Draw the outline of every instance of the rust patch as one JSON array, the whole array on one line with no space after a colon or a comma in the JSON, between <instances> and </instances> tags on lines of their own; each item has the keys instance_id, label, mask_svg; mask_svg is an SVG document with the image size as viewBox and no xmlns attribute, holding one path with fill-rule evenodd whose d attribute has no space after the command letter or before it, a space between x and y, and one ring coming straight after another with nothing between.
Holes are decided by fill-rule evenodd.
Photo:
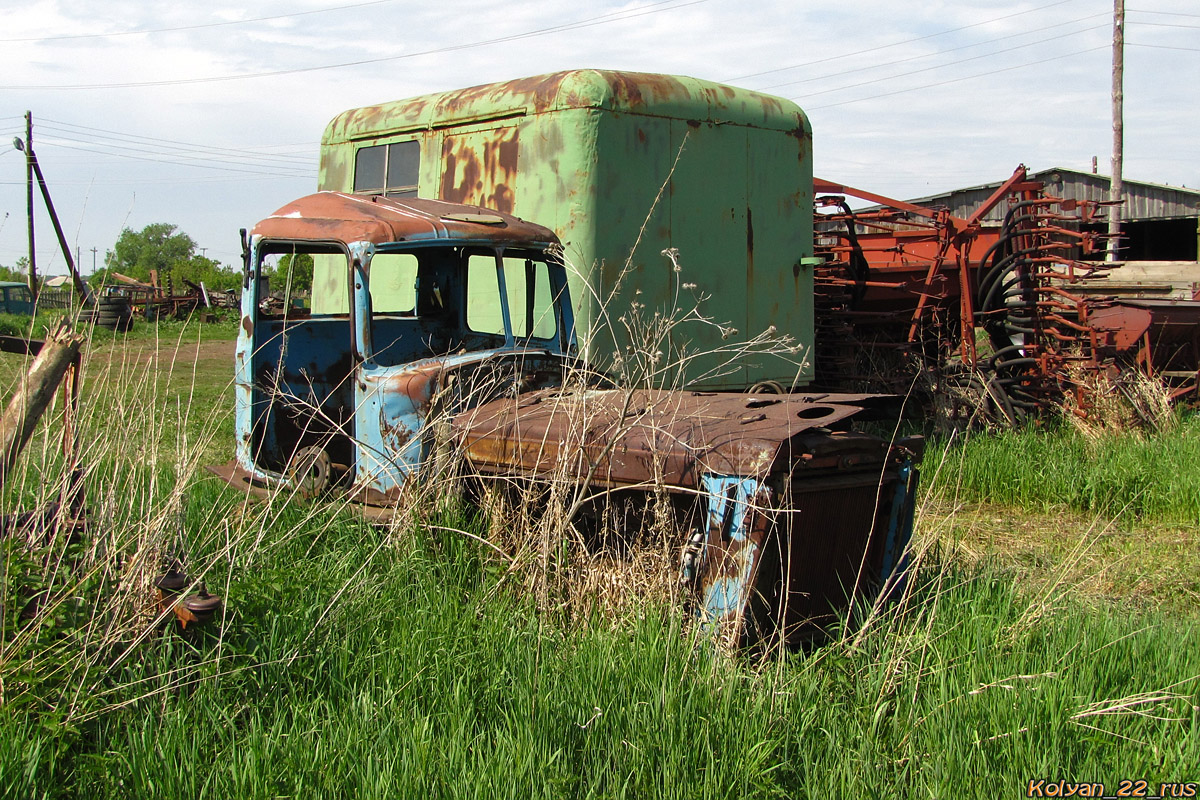
<instances>
[{"instance_id":1,"label":"rust patch","mask_svg":"<svg viewBox=\"0 0 1200 800\"><path fill-rule=\"evenodd\" d=\"M442 157L443 170L439 195L441 199L451 202L485 206L506 213L512 213L515 194L518 154L518 129L515 125L501 128L448 135L443 140Z\"/></svg>"},{"instance_id":2,"label":"rust patch","mask_svg":"<svg viewBox=\"0 0 1200 800\"><path fill-rule=\"evenodd\" d=\"M415 236L434 236L448 240L481 238L480 224L448 216L476 212L478 208L422 198L368 197L337 192L321 192L289 203L255 226L252 233L270 239L384 243L400 241ZM486 238L496 242L558 242L553 232L539 225L521 220L500 209L496 209L504 224L486 225Z\"/></svg>"},{"instance_id":3,"label":"rust patch","mask_svg":"<svg viewBox=\"0 0 1200 800\"><path fill-rule=\"evenodd\" d=\"M828 429L860 412L861 406L831 402L816 404L787 396L746 419L746 402L761 397L727 393L637 391L628 401L620 391L565 391L550 389L521 395L517 400L497 400L455 418L453 426L471 464L482 472L535 475L549 474L581 458L598 459L597 484L638 486L657 478L672 486L695 487L700 473L764 476L782 460L800 459L805 469L854 467L879 462L883 455L872 442L850 434L829 434Z\"/></svg>"}]
</instances>

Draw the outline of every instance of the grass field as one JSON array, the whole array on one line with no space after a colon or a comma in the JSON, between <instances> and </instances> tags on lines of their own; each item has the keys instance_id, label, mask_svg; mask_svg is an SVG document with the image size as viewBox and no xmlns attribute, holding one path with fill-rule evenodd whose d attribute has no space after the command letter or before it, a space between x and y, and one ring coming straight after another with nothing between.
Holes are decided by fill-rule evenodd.
<instances>
[{"instance_id":1,"label":"grass field","mask_svg":"<svg viewBox=\"0 0 1200 800\"><path fill-rule=\"evenodd\" d=\"M1118 436L1100 446L1071 431L1038 431L936 446L927 455L912 579L901 603L868 613L820 648L759 661L720 653L701 639L676 609L635 601L618 616L557 611L512 588L489 549L447 527L486 537L489 523L464 507L419 508L389 528L367 526L350 510L291 500L251 504L200 470L232 453L232 324L201 328L167 324L94 341L87 356L83 425L92 529L76 544L3 542L4 607L0 649L0 795L122 797L1023 797L1031 779L1103 782L1111 794L1120 780L1200 781L1200 652L1197 519L1200 419L1154 436ZM228 602L224 616L202 629L153 625L149 582L167 552L180 557ZM53 497L59 459L52 427L35 439L4 495L4 513ZM20 373L20 358L3 357L0 382L8 388Z\"/></svg>"}]
</instances>

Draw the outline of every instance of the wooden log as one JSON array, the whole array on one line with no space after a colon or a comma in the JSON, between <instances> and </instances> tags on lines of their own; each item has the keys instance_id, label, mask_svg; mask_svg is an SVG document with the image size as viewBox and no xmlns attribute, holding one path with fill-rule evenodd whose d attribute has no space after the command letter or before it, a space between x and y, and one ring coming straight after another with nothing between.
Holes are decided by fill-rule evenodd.
<instances>
[{"instance_id":1,"label":"wooden log","mask_svg":"<svg viewBox=\"0 0 1200 800\"><path fill-rule=\"evenodd\" d=\"M50 333L0 419L0 487L4 483L69 369L77 360L85 337L74 332L69 325L63 325Z\"/></svg>"}]
</instances>

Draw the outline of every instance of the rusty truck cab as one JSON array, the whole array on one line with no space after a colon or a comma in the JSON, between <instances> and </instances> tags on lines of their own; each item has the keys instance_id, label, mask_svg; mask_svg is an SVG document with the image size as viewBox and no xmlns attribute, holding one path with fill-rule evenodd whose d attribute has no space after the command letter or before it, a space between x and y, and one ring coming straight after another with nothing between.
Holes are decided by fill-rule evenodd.
<instances>
[{"instance_id":1,"label":"rusty truck cab","mask_svg":"<svg viewBox=\"0 0 1200 800\"><path fill-rule=\"evenodd\" d=\"M564 302L566 279L552 231L508 215L476 207L412 198L365 197L322 191L289 204L255 226L246 242L242 321L236 356L236 463L234 481L262 487L287 482L313 494L340 486L365 503L394 503L404 483L420 469L431 445L428 424L433 415L457 412L502 395L560 381L562 364L575 348L570 302ZM316 261L327 285L314 286L309 299L298 289Z\"/></svg>"},{"instance_id":2,"label":"rusty truck cab","mask_svg":"<svg viewBox=\"0 0 1200 800\"><path fill-rule=\"evenodd\" d=\"M836 621L852 601L893 585L911 530L920 442L893 442L854 429L877 408L879 395L766 395L633 387L566 379L577 361L570 293L555 234L505 213L438 201L323 192L292 202L255 226L245 243L245 275L236 367L236 461L214 471L244 489L342 493L386 516L409 482L439 472L444 453L482 481L545 487L557 482L580 488L577 520L585 530L593 520L595 553L623 550L606 539L605 520L669 513L680 554L680 577L690 586L698 616L732 643L793 642ZM309 302L300 291L305 274L319 276Z\"/></svg>"}]
</instances>

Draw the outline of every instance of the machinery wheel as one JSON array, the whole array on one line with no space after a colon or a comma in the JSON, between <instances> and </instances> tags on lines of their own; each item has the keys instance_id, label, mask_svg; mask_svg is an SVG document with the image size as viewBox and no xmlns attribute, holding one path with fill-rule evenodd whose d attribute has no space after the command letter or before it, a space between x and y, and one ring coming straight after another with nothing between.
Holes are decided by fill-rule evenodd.
<instances>
[{"instance_id":1,"label":"machinery wheel","mask_svg":"<svg viewBox=\"0 0 1200 800\"><path fill-rule=\"evenodd\" d=\"M319 495L331 488L334 483L334 465L327 451L319 445L315 445L302 448L296 452L289 465L288 472L302 494L309 496Z\"/></svg>"},{"instance_id":2,"label":"machinery wheel","mask_svg":"<svg viewBox=\"0 0 1200 800\"><path fill-rule=\"evenodd\" d=\"M763 380L754 384L748 389L748 393L755 394L786 394L787 390L780 382L773 380Z\"/></svg>"}]
</instances>

